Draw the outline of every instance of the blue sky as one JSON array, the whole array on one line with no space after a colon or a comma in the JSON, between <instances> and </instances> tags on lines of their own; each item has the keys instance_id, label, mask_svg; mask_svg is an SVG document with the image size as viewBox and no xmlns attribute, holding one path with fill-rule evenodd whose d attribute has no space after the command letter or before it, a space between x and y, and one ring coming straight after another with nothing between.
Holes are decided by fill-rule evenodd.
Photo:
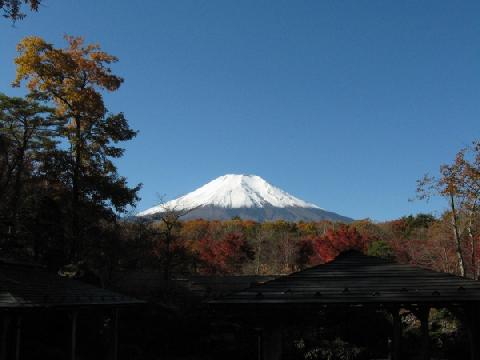
<instances>
[{"instance_id":1,"label":"blue sky","mask_svg":"<svg viewBox=\"0 0 480 360\"><path fill-rule=\"evenodd\" d=\"M144 183L138 210L155 205L159 193L170 199L189 191L216 177L228 173L257 174L292 194L330 210L355 218L390 219L421 211L438 212L445 208L441 199L428 203L407 201L415 195L415 181L427 172L436 173L440 164L451 161L457 150L480 136L480 1L380 1L184 0L147 0L136 2L121 0L46 0L39 13L30 15L14 27L6 20L0 20L0 91L16 96L22 91L8 87L14 76L15 45L24 36L36 34L58 45L63 45L63 34L82 35L89 42L99 42L104 49L120 58L113 70L126 79L119 92L105 96L111 112L123 111L140 135L126 146L126 156L118 162L121 174L127 176L131 184Z\"/></svg>"}]
</instances>

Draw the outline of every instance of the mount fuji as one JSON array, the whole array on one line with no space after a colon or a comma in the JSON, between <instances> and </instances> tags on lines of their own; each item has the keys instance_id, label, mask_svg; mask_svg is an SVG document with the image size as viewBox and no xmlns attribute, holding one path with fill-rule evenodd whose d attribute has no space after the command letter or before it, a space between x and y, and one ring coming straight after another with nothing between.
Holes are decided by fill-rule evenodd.
<instances>
[{"instance_id":1,"label":"mount fuji","mask_svg":"<svg viewBox=\"0 0 480 360\"><path fill-rule=\"evenodd\" d=\"M297 221L312 221L327 220L345 222L351 222L353 219L322 209L314 204L300 199L270 184L260 177L255 175L246 175L228 174L217 178L188 194L141 212L136 216L147 217L155 217L156 214L171 210L188 212L181 218L185 220L201 218L211 220L227 220L237 216L243 219L251 219L259 222L276 220Z\"/></svg>"}]
</instances>

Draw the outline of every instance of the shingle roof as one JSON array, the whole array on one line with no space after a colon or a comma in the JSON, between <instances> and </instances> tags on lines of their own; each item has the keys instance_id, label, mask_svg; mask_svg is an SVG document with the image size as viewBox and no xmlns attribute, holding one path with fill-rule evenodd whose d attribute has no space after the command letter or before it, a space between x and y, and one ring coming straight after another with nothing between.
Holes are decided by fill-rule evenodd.
<instances>
[{"instance_id":1,"label":"shingle roof","mask_svg":"<svg viewBox=\"0 0 480 360\"><path fill-rule=\"evenodd\" d=\"M200 297L211 296L220 296L227 295L251 286L262 284L279 276L246 276L240 275L238 276L192 276L188 277L185 286L194 294Z\"/></svg>"},{"instance_id":2,"label":"shingle roof","mask_svg":"<svg viewBox=\"0 0 480 360\"><path fill-rule=\"evenodd\" d=\"M246 288L255 284L263 283L279 276L245 276L241 275L237 276L225 276L193 275L191 276L176 276L172 279L172 283L177 286L188 291L192 296L202 299L209 297L215 297L229 294ZM158 294L167 287L164 278L163 272L156 270L138 270L132 271L119 271L113 273L113 282L115 289L134 295L142 297L146 295Z\"/></svg>"},{"instance_id":3,"label":"shingle roof","mask_svg":"<svg viewBox=\"0 0 480 360\"><path fill-rule=\"evenodd\" d=\"M50 307L86 306L103 305L123 305L140 304L142 301L84 283L80 281L62 277L54 273L49 272L40 267L27 266L22 264L11 264L0 261L0 309L17 308Z\"/></svg>"},{"instance_id":4,"label":"shingle roof","mask_svg":"<svg viewBox=\"0 0 480 360\"><path fill-rule=\"evenodd\" d=\"M443 303L480 301L480 282L445 273L433 271L410 265L399 264L392 261L365 255L355 251L349 251L341 254L331 262L278 278L260 285L250 287L246 289L213 301L212 304L342 304L392 303Z\"/></svg>"}]
</instances>

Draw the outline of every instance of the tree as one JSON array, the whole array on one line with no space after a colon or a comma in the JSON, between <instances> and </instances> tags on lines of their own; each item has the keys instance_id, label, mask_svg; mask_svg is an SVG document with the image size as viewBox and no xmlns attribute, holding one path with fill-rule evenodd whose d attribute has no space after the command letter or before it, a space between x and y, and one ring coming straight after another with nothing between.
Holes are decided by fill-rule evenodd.
<instances>
[{"instance_id":1,"label":"tree","mask_svg":"<svg viewBox=\"0 0 480 360\"><path fill-rule=\"evenodd\" d=\"M387 242L383 240L375 240L369 244L367 251L367 254L371 256L381 257L384 258L389 259L393 258L393 251Z\"/></svg>"},{"instance_id":2,"label":"tree","mask_svg":"<svg viewBox=\"0 0 480 360\"><path fill-rule=\"evenodd\" d=\"M116 91L124 80L113 74L109 66L118 59L101 50L100 46L95 44L85 45L81 37L66 36L67 48L57 48L38 37L33 36L25 38L18 44L17 49L19 54L15 60L17 71L14 85L18 86L25 80L32 97L50 102L55 108L56 115L63 119L59 134L67 140L69 146L64 150L68 153L67 162L68 185L71 195L70 208L71 220L70 233L71 242L69 259L77 262L81 253L86 222L81 223L83 215L96 214L102 218L114 216L114 212L124 212L127 206L135 204L140 185L129 189L126 179L118 175L116 167L112 160L123 156L123 149L115 145L131 139L137 134L129 126L123 114L109 114L103 100L102 91Z\"/></svg>"},{"instance_id":3,"label":"tree","mask_svg":"<svg viewBox=\"0 0 480 360\"><path fill-rule=\"evenodd\" d=\"M26 16L22 9L24 4L32 11L38 11L39 7L41 4L42 0L0 0L0 9L2 12L4 17L10 19L14 22L22 19Z\"/></svg>"},{"instance_id":4,"label":"tree","mask_svg":"<svg viewBox=\"0 0 480 360\"><path fill-rule=\"evenodd\" d=\"M474 141L472 145L460 151L457 155L456 162L461 163L463 172L462 173L460 185L464 194L463 209L466 216L466 228L470 246L470 264L473 278L477 279L479 275L478 262L478 243L479 233L475 234L474 228L475 222L478 222L480 199L480 141Z\"/></svg>"},{"instance_id":5,"label":"tree","mask_svg":"<svg viewBox=\"0 0 480 360\"><path fill-rule=\"evenodd\" d=\"M203 262L206 273L213 274L237 274L241 272L241 269L246 263L254 258L254 254L252 249L246 240L244 234L237 232L233 233L227 233L224 237L219 240L214 240L210 235L201 240L199 246L199 257Z\"/></svg>"},{"instance_id":6,"label":"tree","mask_svg":"<svg viewBox=\"0 0 480 360\"><path fill-rule=\"evenodd\" d=\"M427 200L433 195L439 195L445 197L448 201L450 209L452 231L453 233L459 272L460 276L465 276L465 263L461 243L461 235L458 210L458 207L461 203L464 195L460 186L461 180L461 174L463 170L463 165L460 161L456 161L451 165L442 165L440 168L440 177L437 178L426 175L421 179L417 181L417 198Z\"/></svg>"},{"instance_id":7,"label":"tree","mask_svg":"<svg viewBox=\"0 0 480 360\"><path fill-rule=\"evenodd\" d=\"M327 262L332 260L340 253L347 250L358 250L363 252L366 251L369 239L358 232L355 227L342 224L335 229L328 229L324 235L313 238L313 255L310 260L311 262L315 264Z\"/></svg>"},{"instance_id":8,"label":"tree","mask_svg":"<svg viewBox=\"0 0 480 360\"><path fill-rule=\"evenodd\" d=\"M462 245L462 241L464 230L466 230L470 245L470 265L473 279L478 277L477 260L477 237L474 233L473 228L474 222L478 215L479 204L480 200L480 143L476 140L471 146L460 150L457 154L453 163L440 166L440 175L438 178L425 175L423 179L417 181L417 198L428 200L433 195L439 195L448 199L452 231L460 276L466 276L465 250Z\"/></svg>"},{"instance_id":9,"label":"tree","mask_svg":"<svg viewBox=\"0 0 480 360\"><path fill-rule=\"evenodd\" d=\"M296 255L296 261L295 259L296 264L300 269L304 269L308 264L309 266L311 260L315 253L314 252L313 243L315 238L313 236L309 236L300 240L297 244Z\"/></svg>"},{"instance_id":10,"label":"tree","mask_svg":"<svg viewBox=\"0 0 480 360\"><path fill-rule=\"evenodd\" d=\"M0 165L1 172L0 179L0 203L4 206L2 210L8 215L8 234L14 240L17 236L19 221L19 208L23 201L23 192L29 166L35 168L34 162L38 162L42 151L49 151L56 147L57 139L55 132L60 120L53 116L53 109L45 106L35 101L16 97L12 98L0 93L0 140L3 150Z\"/></svg>"},{"instance_id":11,"label":"tree","mask_svg":"<svg viewBox=\"0 0 480 360\"><path fill-rule=\"evenodd\" d=\"M185 260L187 250L183 241L181 234L182 225L180 218L194 209L179 209L163 204L161 212L155 214L154 219L158 221L151 223L150 228L152 232L153 244L153 251L163 270L164 279L168 285L174 268L179 264L174 260Z\"/></svg>"}]
</instances>

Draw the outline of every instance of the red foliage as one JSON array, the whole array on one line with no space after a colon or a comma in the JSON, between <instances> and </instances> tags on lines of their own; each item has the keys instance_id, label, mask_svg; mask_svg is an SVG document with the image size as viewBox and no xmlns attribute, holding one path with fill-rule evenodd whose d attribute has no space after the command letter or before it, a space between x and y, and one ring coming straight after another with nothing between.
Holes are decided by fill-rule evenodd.
<instances>
[{"instance_id":1,"label":"red foliage","mask_svg":"<svg viewBox=\"0 0 480 360\"><path fill-rule=\"evenodd\" d=\"M310 261L314 254L313 244L315 240L315 236L310 236L302 239L297 243L296 248L297 246L296 253L296 262L295 260L296 265L302 268L310 264Z\"/></svg>"},{"instance_id":2,"label":"red foliage","mask_svg":"<svg viewBox=\"0 0 480 360\"><path fill-rule=\"evenodd\" d=\"M339 254L344 251L353 249L361 251L365 251L368 243L368 238L357 231L355 227L345 225L341 225L335 229L328 229L325 234L312 239L312 246L313 254L311 255L309 260L311 264L315 264L327 262L332 260ZM304 251L307 249L304 244Z\"/></svg>"},{"instance_id":3,"label":"red foliage","mask_svg":"<svg viewBox=\"0 0 480 360\"><path fill-rule=\"evenodd\" d=\"M177 239L168 245L166 243L163 239L157 239L152 242L152 252L155 257L159 259L162 259L166 257L172 257L187 252L187 249L183 240L181 239Z\"/></svg>"},{"instance_id":4,"label":"red foliage","mask_svg":"<svg viewBox=\"0 0 480 360\"><path fill-rule=\"evenodd\" d=\"M391 221L387 224L389 224L394 235L399 236L405 234L407 229L407 224L405 220L406 219L398 219L396 220Z\"/></svg>"},{"instance_id":5,"label":"red foliage","mask_svg":"<svg viewBox=\"0 0 480 360\"><path fill-rule=\"evenodd\" d=\"M238 273L241 269L242 265L253 258L253 252L242 233L227 233L221 240L217 241L213 240L209 235L200 240L198 245L198 255L204 266L204 272L211 274L216 273L226 274L231 273Z\"/></svg>"}]
</instances>

